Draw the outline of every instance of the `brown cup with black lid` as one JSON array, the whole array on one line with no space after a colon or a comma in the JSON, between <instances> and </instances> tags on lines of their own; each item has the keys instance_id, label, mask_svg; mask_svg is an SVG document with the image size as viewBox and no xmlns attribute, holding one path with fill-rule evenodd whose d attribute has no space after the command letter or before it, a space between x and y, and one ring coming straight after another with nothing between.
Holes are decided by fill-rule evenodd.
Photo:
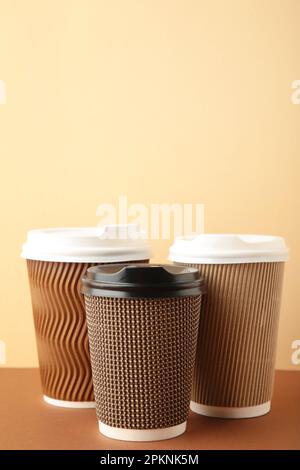
<instances>
[{"instance_id":1,"label":"brown cup with black lid","mask_svg":"<svg viewBox=\"0 0 300 470\"><path fill-rule=\"evenodd\" d=\"M116 264L108 266L98 266L89 268L83 279L82 291L85 297L85 301L96 408L100 432L110 438L132 441L152 441L173 438L185 432L191 395L192 377L195 358L201 301L204 285L197 269L193 268L167 265L135 264L128 265Z\"/></svg>"}]
</instances>

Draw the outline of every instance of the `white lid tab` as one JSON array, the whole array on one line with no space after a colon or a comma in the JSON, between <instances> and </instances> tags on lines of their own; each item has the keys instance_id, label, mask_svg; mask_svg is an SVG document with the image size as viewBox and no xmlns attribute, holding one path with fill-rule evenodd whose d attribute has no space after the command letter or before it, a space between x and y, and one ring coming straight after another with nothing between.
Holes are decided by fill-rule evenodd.
<instances>
[{"instance_id":1,"label":"white lid tab","mask_svg":"<svg viewBox=\"0 0 300 470\"><path fill-rule=\"evenodd\" d=\"M282 237L265 235L239 234L198 234L189 236L176 238L169 251L169 260L176 262L203 264L231 264L244 263L267 262L275 262L286 261L288 258L288 249Z\"/></svg>"},{"instance_id":2,"label":"white lid tab","mask_svg":"<svg viewBox=\"0 0 300 470\"><path fill-rule=\"evenodd\" d=\"M139 229L138 225L132 224L127 225L109 225L97 227L61 228L54 228L31 230L27 233L27 242L23 245L21 256L26 259L39 260L43 261L103 263L109 263L144 260L150 260L151 252L148 241L145 237L145 232Z\"/></svg>"}]
</instances>

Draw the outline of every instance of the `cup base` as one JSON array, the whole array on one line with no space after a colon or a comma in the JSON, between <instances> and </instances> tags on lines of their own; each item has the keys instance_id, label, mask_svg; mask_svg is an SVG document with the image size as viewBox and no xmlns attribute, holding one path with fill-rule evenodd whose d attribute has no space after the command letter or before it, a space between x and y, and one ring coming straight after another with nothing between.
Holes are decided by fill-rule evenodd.
<instances>
[{"instance_id":1,"label":"cup base","mask_svg":"<svg viewBox=\"0 0 300 470\"><path fill-rule=\"evenodd\" d=\"M270 401L259 405L246 407L230 407L210 406L204 405L191 401L190 406L191 410L195 413L210 417L230 419L234 419L251 418L261 416L266 414L270 411L271 405Z\"/></svg>"},{"instance_id":2,"label":"cup base","mask_svg":"<svg viewBox=\"0 0 300 470\"><path fill-rule=\"evenodd\" d=\"M118 440L129 441L156 441L174 438L184 433L186 429L186 421L178 425L173 426L168 428L139 430L140 429L132 429L118 428L107 425L99 421L99 429L101 433L107 437Z\"/></svg>"},{"instance_id":3,"label":"cup base","mask_svg":"<svg viewBox=\"0 0 300 470\"><path fill-rule=\"evenodd\" d=\"M43 398L45 402L49 404L57 407L70 408L75 408L80 409L80 408L84 409L91 408L95 408L95 402L93 401L81 401L83 402L77 401L70 401L60 400L49 397L43 394Z\"/></svg>"}]
</instances>

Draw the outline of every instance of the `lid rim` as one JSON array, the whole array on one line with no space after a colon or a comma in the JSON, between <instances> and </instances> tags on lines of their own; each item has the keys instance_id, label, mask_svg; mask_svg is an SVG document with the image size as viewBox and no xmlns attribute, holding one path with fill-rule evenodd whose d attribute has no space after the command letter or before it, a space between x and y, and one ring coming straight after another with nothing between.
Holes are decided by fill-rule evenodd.
<instances>
[{"instance_id":1,"label":"lid rim","mask_svg":"<svg viewBox=\"0 0 300 470\"><path fill-rule=\"evenodd\" d=\"M199 264L246 264L257 263L280 262L284 262L288 260L288 254L275 256L275 255L267 257L268 256L238 257L222 257L218 258L208 257L202 257L182 255L174 255L174 256L170 254L168 258L169 261L176 262L190 263Z\"/></svg>"},{"instance_id":2,"label":"lid rim","mask_svg":"<svg viewBox=\"0 0 300 470\"><path fill-rule=\"evenodd\" d=\"M168 258L170 261L191 263L198 264L228 264L268 262L282 262L287 261L289 252L283 237L270 235L228 234L200 234L187 237L177 237L169 250L169 254Z\"/></svg>"},{"instance_id":3,"label":"lid rim","mask_svg":"<svg viewBox=\"0 0 300 470\"><path fill-rule=\"evenodd\" d=\"M51 257L41 256L37 257L31 256L22 256L20 257L26 260L37 261L51 262L72 263L99 263L112 264L133 261L144 261L142 260L148 261L151 257L151 253L146 256L141 256L135 255L127 256L121 257L123 256L107 257L108 258L100 257L94 257L62 256L55 256Z\"/></svg>"},{"instance_id":4,"label":"lid rim","mask_svg":"<svg viewBox=\"0 0 300 470\"><path fill-rule=\"evenodd\" d=\"M152 254L148 240L143 236L144 232L140 230L138 226L134 224L117 225L98 227L71 227L36 229L27 231L27 241L22 245L21 258L44 261L71 262L118 262L136 260L148 260ZM116 229L120 229L122 236L116 236Z\"/></svg>"},{"instance_id":5,"label":"lid rim","mask_svg":"<svg viewBox=\"0 0 300 470\"><path fill-rule=\"evenodd\" d=\"M149 298L200 295L205 292L205 281L196 268L184 267L177 267L173 265L135 264L127 265L116 264L96 266L89 268L82 280L81 292L86 295L91 295L101 297L122 297L141 298L145 297Z\"/></svg>"}]
</instances>

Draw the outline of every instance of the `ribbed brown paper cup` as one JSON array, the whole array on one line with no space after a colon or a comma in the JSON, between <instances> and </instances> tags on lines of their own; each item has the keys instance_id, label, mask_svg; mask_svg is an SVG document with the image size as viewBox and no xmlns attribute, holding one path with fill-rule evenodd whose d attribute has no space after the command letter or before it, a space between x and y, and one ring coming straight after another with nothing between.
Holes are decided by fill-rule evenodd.
<instances>
[{"instance_id":1,"label":"ribbed brown paper cup","mask_svg":"<svg viewBox=\"0 0 300 470\"><path fill-rule=\"evenodd\" d=\"M284 266L287 250L283 241L279 237L231 235L201 235L197 237L175 242L170 253L170 258L176 263L197 267L207 283L207 293L204 299L201 313L192 391L191 409L197 413L209 416L228 418L243 418L259 416L267 413L270 409L272 395L280 305ZM183 258L190 262L183 263Z\"/></svg>"},{"instance_id":2,"label":"ribbed brown paper cup","mask_svg":"<svg viewBox=\"0 0 300 470\"><path fill-rule=\"evenodd\" d=\"M185 431L191 395L192 375L195 358L201 299L203 284L196 269L153 265L127 266L111 266L90 268L83 281L94 387L97 414L100 432L111 438L134 441L153 441L175 437Z\"/></svg>"},{"instance_id":3,"label":"ribbed brown paper cup","mask_svg":"<svg viewBox=\"0 0 300 470\"><path fill-rule=\"evenodd\" d=\"M24 246L22 256L27 258L27 264L37 345L42 387L45 401L53 405L65 407L80 408L95 407L84 302L84 298L81 292L81 279L88 268L103 261L104 265L117 259L126 263L146 261L142 259L138 260L139 256L150 257L144 241L144 252L141 244L137 244L136 253L133 248L135 243L113 240L102 239L100 235L108 229L88 228L84 229L60 229L38 230L29 232L27 242Z\"/></svg>"}]
</instances>

